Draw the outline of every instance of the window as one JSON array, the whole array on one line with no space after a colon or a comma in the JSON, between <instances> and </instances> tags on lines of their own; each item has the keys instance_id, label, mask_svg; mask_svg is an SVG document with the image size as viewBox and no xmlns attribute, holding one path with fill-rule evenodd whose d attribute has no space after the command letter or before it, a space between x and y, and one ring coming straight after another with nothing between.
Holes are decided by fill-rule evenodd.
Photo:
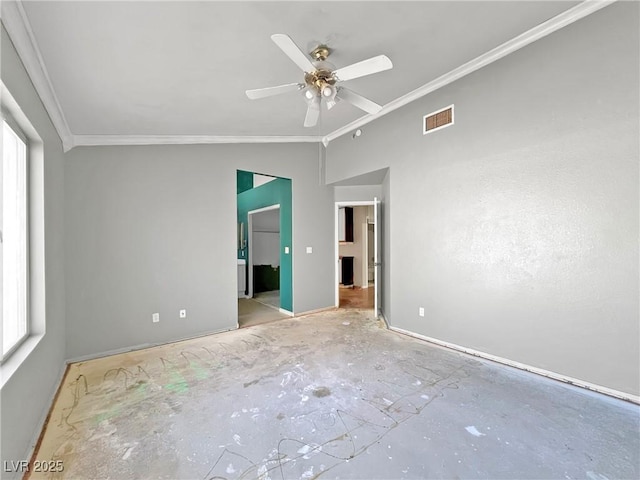
<instances>
[{"instance_id":1,"label":"window","mask_svg":"<svg viewBox=\"0 0 640 480\"><path fill-rule=\"evenodd\" d=\"M27 145L22 132L9 124L8 118L3 121L1 142L2 146L2 167L0 171L0 214L0 239L1 243L0 256L0 279L2 287L0 292L2 328L0 334L2 349L0 358L4 360L29 335L28 288L28 229L27 180L28 176Z\"/></svg>"}]
</instances>

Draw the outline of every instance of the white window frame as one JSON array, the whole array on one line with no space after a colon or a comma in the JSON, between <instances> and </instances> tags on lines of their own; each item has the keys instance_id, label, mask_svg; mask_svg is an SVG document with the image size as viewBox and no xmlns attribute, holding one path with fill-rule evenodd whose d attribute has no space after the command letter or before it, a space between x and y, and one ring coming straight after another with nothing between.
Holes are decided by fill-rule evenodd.
<instances>
[{"instance_id":1,"label":"white window frame","mask_svg":"<svg viewBox=\"0 0 640 480\"><path fill-rule=\"evenodd\" d=\"M3 277L1 282L2 292L0 295L2 311L0 313L0 319L2 319L2 328L0 328L0 363L4 363L24 342L29 336L31 332L30 307L30 300L29 296L30 288L30 242L29 235L30 213L30 201L29 182L30 176L29 159L30 155L28 138L27 137L14 119L3 109L1 113L2 127L2 132L0 132L0 145L4 154L4 129L5 125L24 145L24 158L25 166L24 177L25 181L24 190L24 212L25 216L24 220L25 236L23 245L25 257L24 264L18 266L24 276L24 298L19 299L23 305L17 308L24 310L25 331L8 349L5 353L4 348L3 337L4 323L4 285L5 280ZM3 263L2 267L4 270L4 261L6 260L3 251ZM1 191L4 192L4 184ZM4 238L2 247L4 248ZM4 162L1 167L4 168Z\"/></svg>"},{"instance_id":2,"label":"white window frame","mask_svg":"<svg viewBox=\"0 0 640 480\"><path fill-rule=\"evenodd\" d=\"M5 355L0 364L0 390L11 378L40 345L46 334L47 322L45 259L45 218L44 179L45 144L29 118L0 79L0 103L2 115L10 118L26 138L28 145L28 163L29 169L27 183L28 205L28 226L29 242L28 246L29 264L28 306L29 316L29 334L20 345L16 347L10 355ZM63 149L52 140L51 149Z\"/></svg>"}]
</instances>

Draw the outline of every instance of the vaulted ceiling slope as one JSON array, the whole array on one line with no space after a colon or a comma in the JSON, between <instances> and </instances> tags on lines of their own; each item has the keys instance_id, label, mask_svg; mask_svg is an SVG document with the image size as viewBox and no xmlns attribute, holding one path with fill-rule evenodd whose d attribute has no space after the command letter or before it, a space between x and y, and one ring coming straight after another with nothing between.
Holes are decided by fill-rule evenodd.
<instances>
[{"instance_id":1,"label":"vaulted ceiling slope","mask_svg":"<svg viewBox=\"0 0 640 480\"><path fill-rule=\"evenodd\" d=\"M611 3L605 2L476 1L470 2L182 2L2 1L2 19L67 149L79 145L310 141L328 141L432 91ZM337 68L380 54L388 55L394 66L392 70L347 82L349 87L385 107L379 114L369 115L344 102L322 115L320 124L312 129L303 127L306 105L299 92L253 101L245 96L244 90L303 81L302 71L269 39L273 33L288 33L304 52L324 42L332 49L330 60Z\"/></svg>"}]
</instances>

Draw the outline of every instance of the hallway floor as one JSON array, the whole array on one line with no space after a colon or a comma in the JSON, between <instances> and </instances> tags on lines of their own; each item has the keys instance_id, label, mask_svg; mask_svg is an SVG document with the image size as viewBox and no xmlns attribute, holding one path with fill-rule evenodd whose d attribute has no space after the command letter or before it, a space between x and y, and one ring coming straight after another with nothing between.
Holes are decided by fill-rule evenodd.
<instances>
[{"instance_id":1,"label":"hallway floor","mask_svg":"<svg viewBox=\"0 0 640 480\"><path fill-rule=\"evenodd\" d=\"M281 308L280 307L280 290L273 290L271 291L267 291L254 294L254 298L255 300L268 306L271 306L277 309Z\"/></svg>"},{"instance_id":2,"label":"hallway floor","mask_svg":"<svg viewBox=\"0 0 640 480\"><path fill-rule=\"evenodd\" d=\"M340 308L374 309L374 299L375 289L372 284L369 288L353 287L345 287L341 285L339 289L339 304Z\"/></svg>"},{"instance_id":3,"label":"hallway floor","mask_svg":"<svg viewBox=\"0 0 640 480\"><path fill-rule=\"evenodd\" d=\"M248 327L286 318L290 318L290 316L281 312L275 307L266 305L255 299L242 298L244 299L238 299L238 323L240 328Z\"/></svg>"},{"instance_id":4,"label":"hallway floor","mask_svg":"<svg viewBox=\"0 0 640 480\"><path fill-rule=\"evenodd\" d=\"M358 478L363 479L492 478L616 479L640 477L639 406L448 350L386 330L363 310L334 310L70 365L51 415L37 458L64 461L63 478L266 479Z\"/></svg>"}]
</instances>

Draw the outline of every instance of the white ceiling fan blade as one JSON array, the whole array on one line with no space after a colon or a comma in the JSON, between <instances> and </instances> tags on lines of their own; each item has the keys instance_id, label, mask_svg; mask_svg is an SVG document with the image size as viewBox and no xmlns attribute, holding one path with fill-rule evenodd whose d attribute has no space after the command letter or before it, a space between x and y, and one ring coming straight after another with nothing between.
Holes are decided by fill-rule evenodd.
<instances>
[{"instance_id":1,"label":"white ceiling fan blade","mask_svg":"<svg viewBox=\"0 0 640 480\"><path fill-rule=\"evenodd\" d=\"M271 37L272 41L297 65L305 72L311 72L315 71L315 68L311 62L310 58L304 53L299 48L288 35L282 34L273 34Z\"/></svg>"},{"instance_id":2,"label":"white ceiling fan blade","mask_svg":"<svg viewBox=\"0 0 640 480\"><path fill-rule=\"evenodd\" d=\"M340 99L344 100L361 109L371 114L377 113L383 108L381 106L363 96L343 87L339 87L336 97Z\"/></svg>"},{"instance_id":3,"label":"white ceiling fan blade","mask_svg":"<svg viewBox=\"0 0 640 480\"><path fill-rule=\"evenodd\" d=\"M320 114L320 97L315 97L312 101L308 102L308 107L304 122L304 127L314 127L318 122Z\"/></svg>"},{"instance_id":4,"label":"white ceiling fan blade","mask_svg":"<svg viewBox=\"0 0 640 480\"><path fill-rule=\"evenodd\" d=\"M353 79L391 69L393 65L390 59L384 55L380 55L363 61L338 69L333 72L335 77L340 81L344 81Z\"/></svg>"},{"instance_id":5,"label":"white ceiling fan blade","mask_svg":"<svg viewBox=\"0 0 640 480\"><path fill-rule=\"evenodd\" d=\"M335 106L338 102L340 99L337 95L332 99L326 100L325 104L326 104L327 109L329 110Z\"/></svg>"},{"instance_id":6,"label":"white ceiling fan blade","mask_svg":"<svg viewBox=\"0 0 640 480\"><path fill-rule=\"evenodd\" d=\"M249 99L258 99L286 93L293 91L301 90L306 85L299 83L292 83L278 86L250 90L246 90L246 94Z\"/></svg>"}]
</instances>

